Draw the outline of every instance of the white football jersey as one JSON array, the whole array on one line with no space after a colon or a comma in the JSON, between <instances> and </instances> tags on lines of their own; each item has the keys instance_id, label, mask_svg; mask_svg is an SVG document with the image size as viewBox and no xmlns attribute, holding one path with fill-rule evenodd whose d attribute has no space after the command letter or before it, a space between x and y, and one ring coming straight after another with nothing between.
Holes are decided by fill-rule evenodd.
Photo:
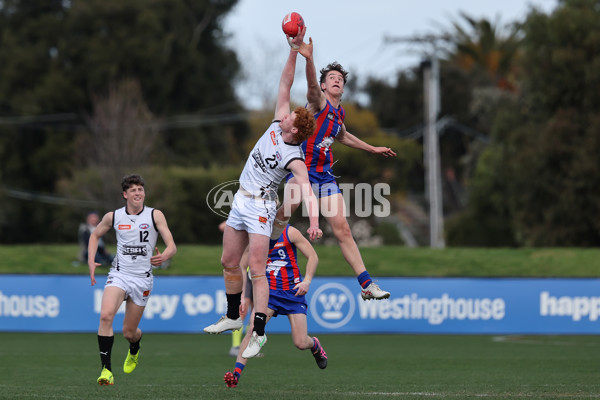
<instances>
[{"instance_id":1,"label":"white football jersey","mask_svg":"<svg viewBox=\"0 0 600 400\"><path fill-rule=\"evenodd\" d=\"M150 260L154 251L158 237L158 231L155 225L153 214L154 208L145 206L139 214L133 215L127 213L125 207L119 209L114 212L113 219L113 227L116 231L117 243L117 253L114 259L112 268L124 273L132 275L136 275L151 276L152 268Z\"/></svg>"},{"instance_id":2,"label":"white football jersey","mask_svg":"<svg viewBox=\"0 0 600 400\"><path fill-rule=\"evenodd\" d=\"M274 121L268 128L261 138L257 142L250 154L240 177L240 183L243 188L254 195L262 197L266 199L274 199L279 185L285 176L290 172L287 168L288 164L294 160L299 160L304 161L304 156L300 144L293 144L285 143L281 135L281 129L279 126L279 121Z\"/></svg>"}]
</instances>

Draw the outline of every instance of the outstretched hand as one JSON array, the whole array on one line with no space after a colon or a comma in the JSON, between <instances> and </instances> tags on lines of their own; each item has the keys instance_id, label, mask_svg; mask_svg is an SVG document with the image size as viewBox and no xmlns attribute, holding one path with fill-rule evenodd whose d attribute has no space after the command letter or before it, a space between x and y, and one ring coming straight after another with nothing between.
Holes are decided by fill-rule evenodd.
<instances>
[{"instance_id":1,"label":"outstretched hand","mask_svg":"<svg viewBox=\"0 0 600 400\"><path fill-rule=\"evenodd\" d=\"M384 155L382 156L388 157L392 157L397 155L391 148L385 147L374 147L373 152L375 154Z\"/></svg>"},{"instance_id":2,"label":"outstretched hand","mask_svg":"<svg viewBox=\"0 0 600 400\"><path fill-rule=\"evenodd\" d=\"M304 26L298 31L298 35L293 38L286 34L286 37L289 44L293 51L294 50L298 50L301 46L303 43L304 38L306 31L306 26Z\"/></svg>"},{"instance_id":3,"label":"outstretched hand","mask_svg":"<svg viewBox=\"0 0 600 400\"><path fill-rule=\"evenodd\" d=\"M302 42L299 49L298 50L301 55L308 59L312 58L313 52L313 44L312 39L313 38L309 37L309 44Z\"/></svg>"}]
</instances>

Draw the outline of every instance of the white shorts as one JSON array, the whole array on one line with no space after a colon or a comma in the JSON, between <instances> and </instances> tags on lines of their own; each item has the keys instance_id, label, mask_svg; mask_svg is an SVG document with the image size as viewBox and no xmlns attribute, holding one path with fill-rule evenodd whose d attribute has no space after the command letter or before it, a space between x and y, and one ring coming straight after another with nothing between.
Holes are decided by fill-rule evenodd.
<instances>
[{"instance_id":1,"label":"white shorts","mask_svg":"<svg viewBox=\"0 0 600 400\"><path fill-rule=\"evenodd\" d=\"M235 194L233 203L226 224L237 230L243 230L251 233L264 235L270 237L273 223L277 209L275 201L264 200L254 197L244 195L239 192Z\"/></svg>"},{"instance_id":2,"label":"white shorts","mask_svg":"<svg viewBox=\"0 0 600 400\"><path fill-rule=\"evenodd\" d=\"M139 306L146 307L148 299L153 288L153 276L145 277L147 276L137 276L125 274L113 268L110 269L106 282L105 287L114 286L119 288L125 291L125 299L130 298L133 302L135 304Z\"/></svg>"}]
</instances>

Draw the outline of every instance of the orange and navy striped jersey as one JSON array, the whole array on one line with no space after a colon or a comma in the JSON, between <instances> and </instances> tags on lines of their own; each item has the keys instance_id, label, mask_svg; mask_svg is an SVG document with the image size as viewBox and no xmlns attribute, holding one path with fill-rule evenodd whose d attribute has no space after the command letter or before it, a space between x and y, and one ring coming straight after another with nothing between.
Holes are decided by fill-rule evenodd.
<instances>
[{"instance_id":1,"label":"orange and navy striped jersey","mask_svg":"<svg viewBox=\"0 0 600 400\"><path fill-rule=\"evenodd\" d=\"M302 276L297 261L297 248L290 240L288 234L289 224L284 230L278 240L270 240L270 249L267 264L266 274L270 290L293 290L295 285L302 281Z\"/></svg>"},{"instance_id":2,"label":"orange and navy striped jersey","mask_svg":"<svg viewBox=\"0 0 600 400\"><path fill-rule=\"evenodd\" d=\"M316 126L314 134L302 143L302 149L305 155L305 163L309 172L328 172L333 164L333 155L330 147L341 128L345 118L345 110L341 105L337 109L327 100L326 106L319 113L315 114Z\"/></svg>"}]
</instances>

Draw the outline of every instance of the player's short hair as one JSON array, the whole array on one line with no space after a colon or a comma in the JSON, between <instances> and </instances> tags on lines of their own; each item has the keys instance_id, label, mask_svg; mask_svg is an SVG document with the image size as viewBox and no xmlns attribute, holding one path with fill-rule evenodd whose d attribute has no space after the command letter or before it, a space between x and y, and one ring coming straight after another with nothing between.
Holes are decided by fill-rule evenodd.
<instances>
[{"instance_id":1,"label":"player's short hair","mask_svg":"<svg viewBox=\"0 0 600 400\"><path fill-rule=\"evenodd\" d=\"M337 61L334 61L326 66L326 67L320 70L320 84L324 83L326 77L329 72L333 71L337 71L342 74L344 80L344 84L346 84L347 83L348 73Z\"/></svg>"},{"instance_id":2,"label":"player's short hair","mask_svg":"<svg viewBox=\"0 0 600 400\"><path fill-rule=\"evenodd\" d=\"M297 131L294 135L294 139L297 143L301 143L308 139L314 132L316 128L316 123L313 116L307 108L301 107L297 107L293 110L296 116L293 126L297 128Z\"/></svg>"},{"instance_id":3,"label":"player's short hair","mask_svg":"<svg viewBox=\"0 0 600 400\"><path fill-rule=\"evenodd\" d=\"M140 175L135 174L131 174L123 177L121 184L122 190L124 192L126 192L130 187L134 185L138 185L144 187L145 183L143 179Z\"/></svg>"}]
</instances>

